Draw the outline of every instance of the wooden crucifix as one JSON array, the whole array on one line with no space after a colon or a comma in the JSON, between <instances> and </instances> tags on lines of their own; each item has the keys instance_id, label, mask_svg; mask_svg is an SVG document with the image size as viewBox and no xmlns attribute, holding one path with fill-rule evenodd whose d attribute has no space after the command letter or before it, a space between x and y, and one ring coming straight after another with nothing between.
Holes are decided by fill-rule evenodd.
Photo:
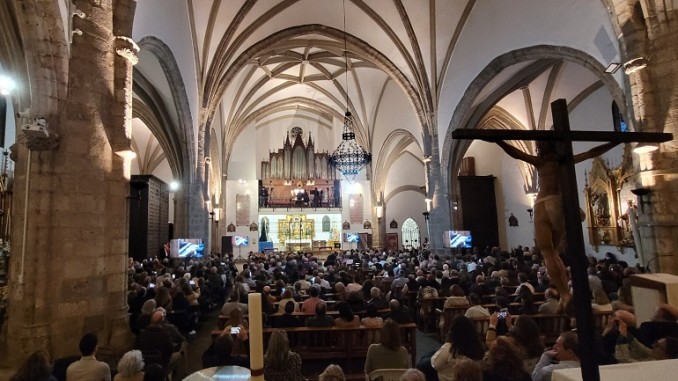
<instances>
[{"instance_id":1,"label":"wooden crucifix","mask_svg":"<svg viewBox=\"0 0 678 381\"><path fill-rule=\"evenodd\" d=\"M573 301L578 333L582 376L584 381L599 381L600 377L595 356L595 338L587 270L588 265L582 230L575 169L575 163L601 154L618 144L634 142L651 143L665 142L674 139L671 133L584 131L570 131L567 105L565 99L558 99L551 104L554 127L552 131L458 129L452 132L453 139L479 139L496 143L511 156L536 166L540 181L540 191L535 204L535 237L539 248L544 256L547 267L566 303L571 299L562 262L557 253L559 237L566 231L566 251L570 262L574 296ZM535 140L542 151L538 156L531 156L505 143L506 140ZM574 156L572 148L573 141L608 142L584 153Z\"/></svg>"}]
</instances>

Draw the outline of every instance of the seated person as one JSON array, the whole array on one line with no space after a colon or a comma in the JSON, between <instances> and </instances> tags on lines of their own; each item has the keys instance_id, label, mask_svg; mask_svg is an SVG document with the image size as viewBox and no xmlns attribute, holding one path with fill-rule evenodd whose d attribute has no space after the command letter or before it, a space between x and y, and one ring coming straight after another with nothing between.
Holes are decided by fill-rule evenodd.
<instances>
[{"instance_id":1,"label":"seated person","mask_svg":"<svg viewBox=\"0 0 678 381\"><path fill-rule=\"evenodd\" d=\"M79 344L79 348L82 355L80 360L72 363L67 369L66 374L66 381L92 380L103 381L111 381L111 374L109 366L105 363L97 360L95 357L98 341L96 334L88 333L82 337Z\"/></svg>"},{"instance_id":2,"label":"seated person","mask_svg":"<svg viewBox=\"0 0 678 381\"><path fill-rule=\"evenodd\" d=\"M284 315L276 316L273 320L273 324L272 324L274 328L299 327L301 326L301 323L297 316L291 315L294 311L295 306L293 301L288 301L284 307Z\"/></svg>"},{"instance_id":3,"label":"seated person","mask_svg":"<svg viewBox=\"0 0 678 381\"><path fill-rule=\"evenodd\" d=\"M357 314L356 316L353 312L350 305L346 302L341 302L337 304L337 309L339 313L339 317L335 319L334 324L338 327L356 327L360 326L360 319Z\"/></svg>"},{"instance_id":4,"label":"seated person","mask_svg":"<svg viewBox=\"0 0 678 381\"><path fill-rule=\"evenodd\" d=\"M379 369L406 369L411 367L411 357L406 348L401 345L401 335L399 325L391 319L387 319L381 329L379 343L370 345L367 354L365 362L365 372L368 376L372 371Z\"/></svg>"},{"instance_id":5,"label":"seated person","mask_svg":"<svg viewBox=\"0 0 678 381\"><path fill-rule=\"evenodd\" d=\"M220 335L214 341L203 354L202 358L203 368L232 365L245 367L249 368L249 358L246 356L233 356L232 353L234 342L230 332L231 328L229 325L228 330L224 329Z\"/></svg>"},{"instance_id":6,"label":"seated person","mask_svg":"<svg viewBox=\"0 0 678 381\"><path fill-rule=\"evenodd\" d=\"M480 298L477 294L471 293L469 296L469 301L471 305L467 310L464 316L468 318L488 317L491 315L488 309L482 306Z\"/></svg>"},{"instance_id":7,"label":"seated person","mask_svg":"<svg viewBox=\"0 0 678 381\"><path fill-rule=\"evenodd\" d=\"M453 284L449 289L450 296L445 300L444 304L444 308L461 307L465 306L469 306L469 302L465 295L464 291L463 291L462 287L457 284Z\"/></svg>"},{"instance_id":8,"label":"seated person","mask_svg":"<svg viewBox=\"0 0 678 381\"><path fill-rule=\"evenodd\" d=\"M388 303L385 298L384 298L380 289L376 287L372 287L370 290L370 298L367 303L369 305L373 305L375 306L377 310L384 309L388 308Z\"/></svg>"},{"instance_id":9,"label":"seated person","mask_svg":"<svg viewBox=\"0 0 678 381\"><path fill-rule=\"evenodd\" d=\"M307 319L306 326L311 327L330 327L334 325L334 319L330 316L326 316L326 310L327 308L325 303L320 303L316 305L316 315L312 317Z\"/></svg>"},{"instance_id":10,"label":"seated person","mask_svg":"<svg viewBox=\"0 0 678 381\"><path fill-rule=\"evenodd\" d=\"M413 319L412 315L410 311L406 306L402 306L400 302L396 299L392 299L389 303L390 312L387 317L393 320L399 324L403 324L412 323Z\"/></svg>"},{"instance_id":11,"label":"seated person","mask_svg":"<svg viewBox=\"0 0 678 381\"><path fill-rule=\"evenodd\" d=\"M378 315L378 311L375 305L369 304L367 308L367 316L361 320L361 325L365 327L376 327L374 328L382 327L383 323L383 319Z\"/></svg>"}]
</instances>

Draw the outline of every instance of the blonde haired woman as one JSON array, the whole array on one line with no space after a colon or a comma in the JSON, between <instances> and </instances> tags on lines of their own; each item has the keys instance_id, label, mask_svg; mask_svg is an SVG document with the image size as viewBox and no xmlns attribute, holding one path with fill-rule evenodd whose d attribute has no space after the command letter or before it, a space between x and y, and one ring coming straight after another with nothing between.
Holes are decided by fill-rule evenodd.
<instances>
[{"instance_id":1,"label":"blonde haired woman","mask_svg":"<svg viewBox=\"0 0 678 381\"><path fill-rule=\"evenodd\" d=\"M118 363L118 372L112 381L143 381L144 377L144 363L141 351L137 350L133 350L125 353Z\"/></svg>"},{"instance_id":2,"label":"blonde haired woman","mask_svg":"<svg viewBox=\"0 0 678 381\"><path fill-rule=\"evenodd\" d=\"M299 354L290 350L288 338L286 332L281 330L275 330L270 336L264 360L264 378L268 381L303 381L304 377L301 373L302 360Z\"/></svg>"}]
</instances>

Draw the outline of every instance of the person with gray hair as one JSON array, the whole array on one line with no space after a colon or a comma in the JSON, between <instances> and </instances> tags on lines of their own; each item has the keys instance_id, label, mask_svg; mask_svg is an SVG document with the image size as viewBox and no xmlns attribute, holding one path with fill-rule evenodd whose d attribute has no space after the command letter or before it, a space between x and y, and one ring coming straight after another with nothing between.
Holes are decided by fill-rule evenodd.
<instances>
[{"instance_id":1,"label":"person with gray hair","mask_svg":"<svg viewBox=\"0 0 678 381\"><path fill-rule=\"evenodd\" d=\"M370 300L366 303L369 305L374 305L377 309L378 310L388 308L388 303L384 297L383 298L381 290L377 287L372 287L370 290Z\"/></svg>"},{"instance_id":2,"label":"person with gray hair","mask_svg":"<svg viewBox=\"0 0 678 381\"><path fill-rule=\"evenodd\" d=\"M144 372L143 370L145 365L143 359L141 351L137 350L132 350L125 353L120 360L117 367L118 372L113 379L113 381L143 381L144 377Z\"/></svg>"},{"instance_id":3,"label":"person with gray hair","mask_svg":"<svg viewBox=\"0 0 678 381\"><path fill-rule=\"evenodd\" d=\"M405 370L401 376L400 375L399 381L426 381L426 378L423 372L415 368L410 368L406 370Z\"/></svg>"},{"instance_id":4,"label":"person with gray hair","mask_svg":"<svg viewBox=\"0 0 678 381\"><path fill-rule=\"evenodd\" d=\"M327 367L319 376L319 381L345 381L345 376L343 370L340 366L335 364L332 364L327 366Z\"/></svg>"}]
</instances>

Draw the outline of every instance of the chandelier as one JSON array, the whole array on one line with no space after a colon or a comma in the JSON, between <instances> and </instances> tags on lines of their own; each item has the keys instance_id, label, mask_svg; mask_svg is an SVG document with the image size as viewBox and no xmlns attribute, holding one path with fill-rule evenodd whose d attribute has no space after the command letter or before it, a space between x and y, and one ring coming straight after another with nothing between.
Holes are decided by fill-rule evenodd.
<instances>
[{"instance_id":1,"label":"chandelier","mask_svg":"<svg viewBox=\"0 0 678 381\"><path fill-rule=\"evenodd\" d=\"M353 182L361 169L367 164L371 162L371 154L358 144L355 139L355 134L353 131L353 119L350 111L346 111L344 118L344 124L343 128L342 141L329 158L329 163L340 171L341 174L345 176L347 180Z\"/></svg>"},{"instance_id":2,"label":"chandelier","mask_svg":"<svg viewBox=\"0 0 678 381\"><path fill-rule=\"evenodd\" d=\"M369 153L361 146L356 142L353 130L353 118L351 112L347 109L349 108L348 93L348 59L346 31L346 21L345 0L343 6L344 45L345 65L346 91L346 106L347 110L344 117L342 141L329 158L329 164L338 169L343 176L350 182L353 182L358 173L363 167L371 162L371 153Z\"/></svg>"}]
</instances>

